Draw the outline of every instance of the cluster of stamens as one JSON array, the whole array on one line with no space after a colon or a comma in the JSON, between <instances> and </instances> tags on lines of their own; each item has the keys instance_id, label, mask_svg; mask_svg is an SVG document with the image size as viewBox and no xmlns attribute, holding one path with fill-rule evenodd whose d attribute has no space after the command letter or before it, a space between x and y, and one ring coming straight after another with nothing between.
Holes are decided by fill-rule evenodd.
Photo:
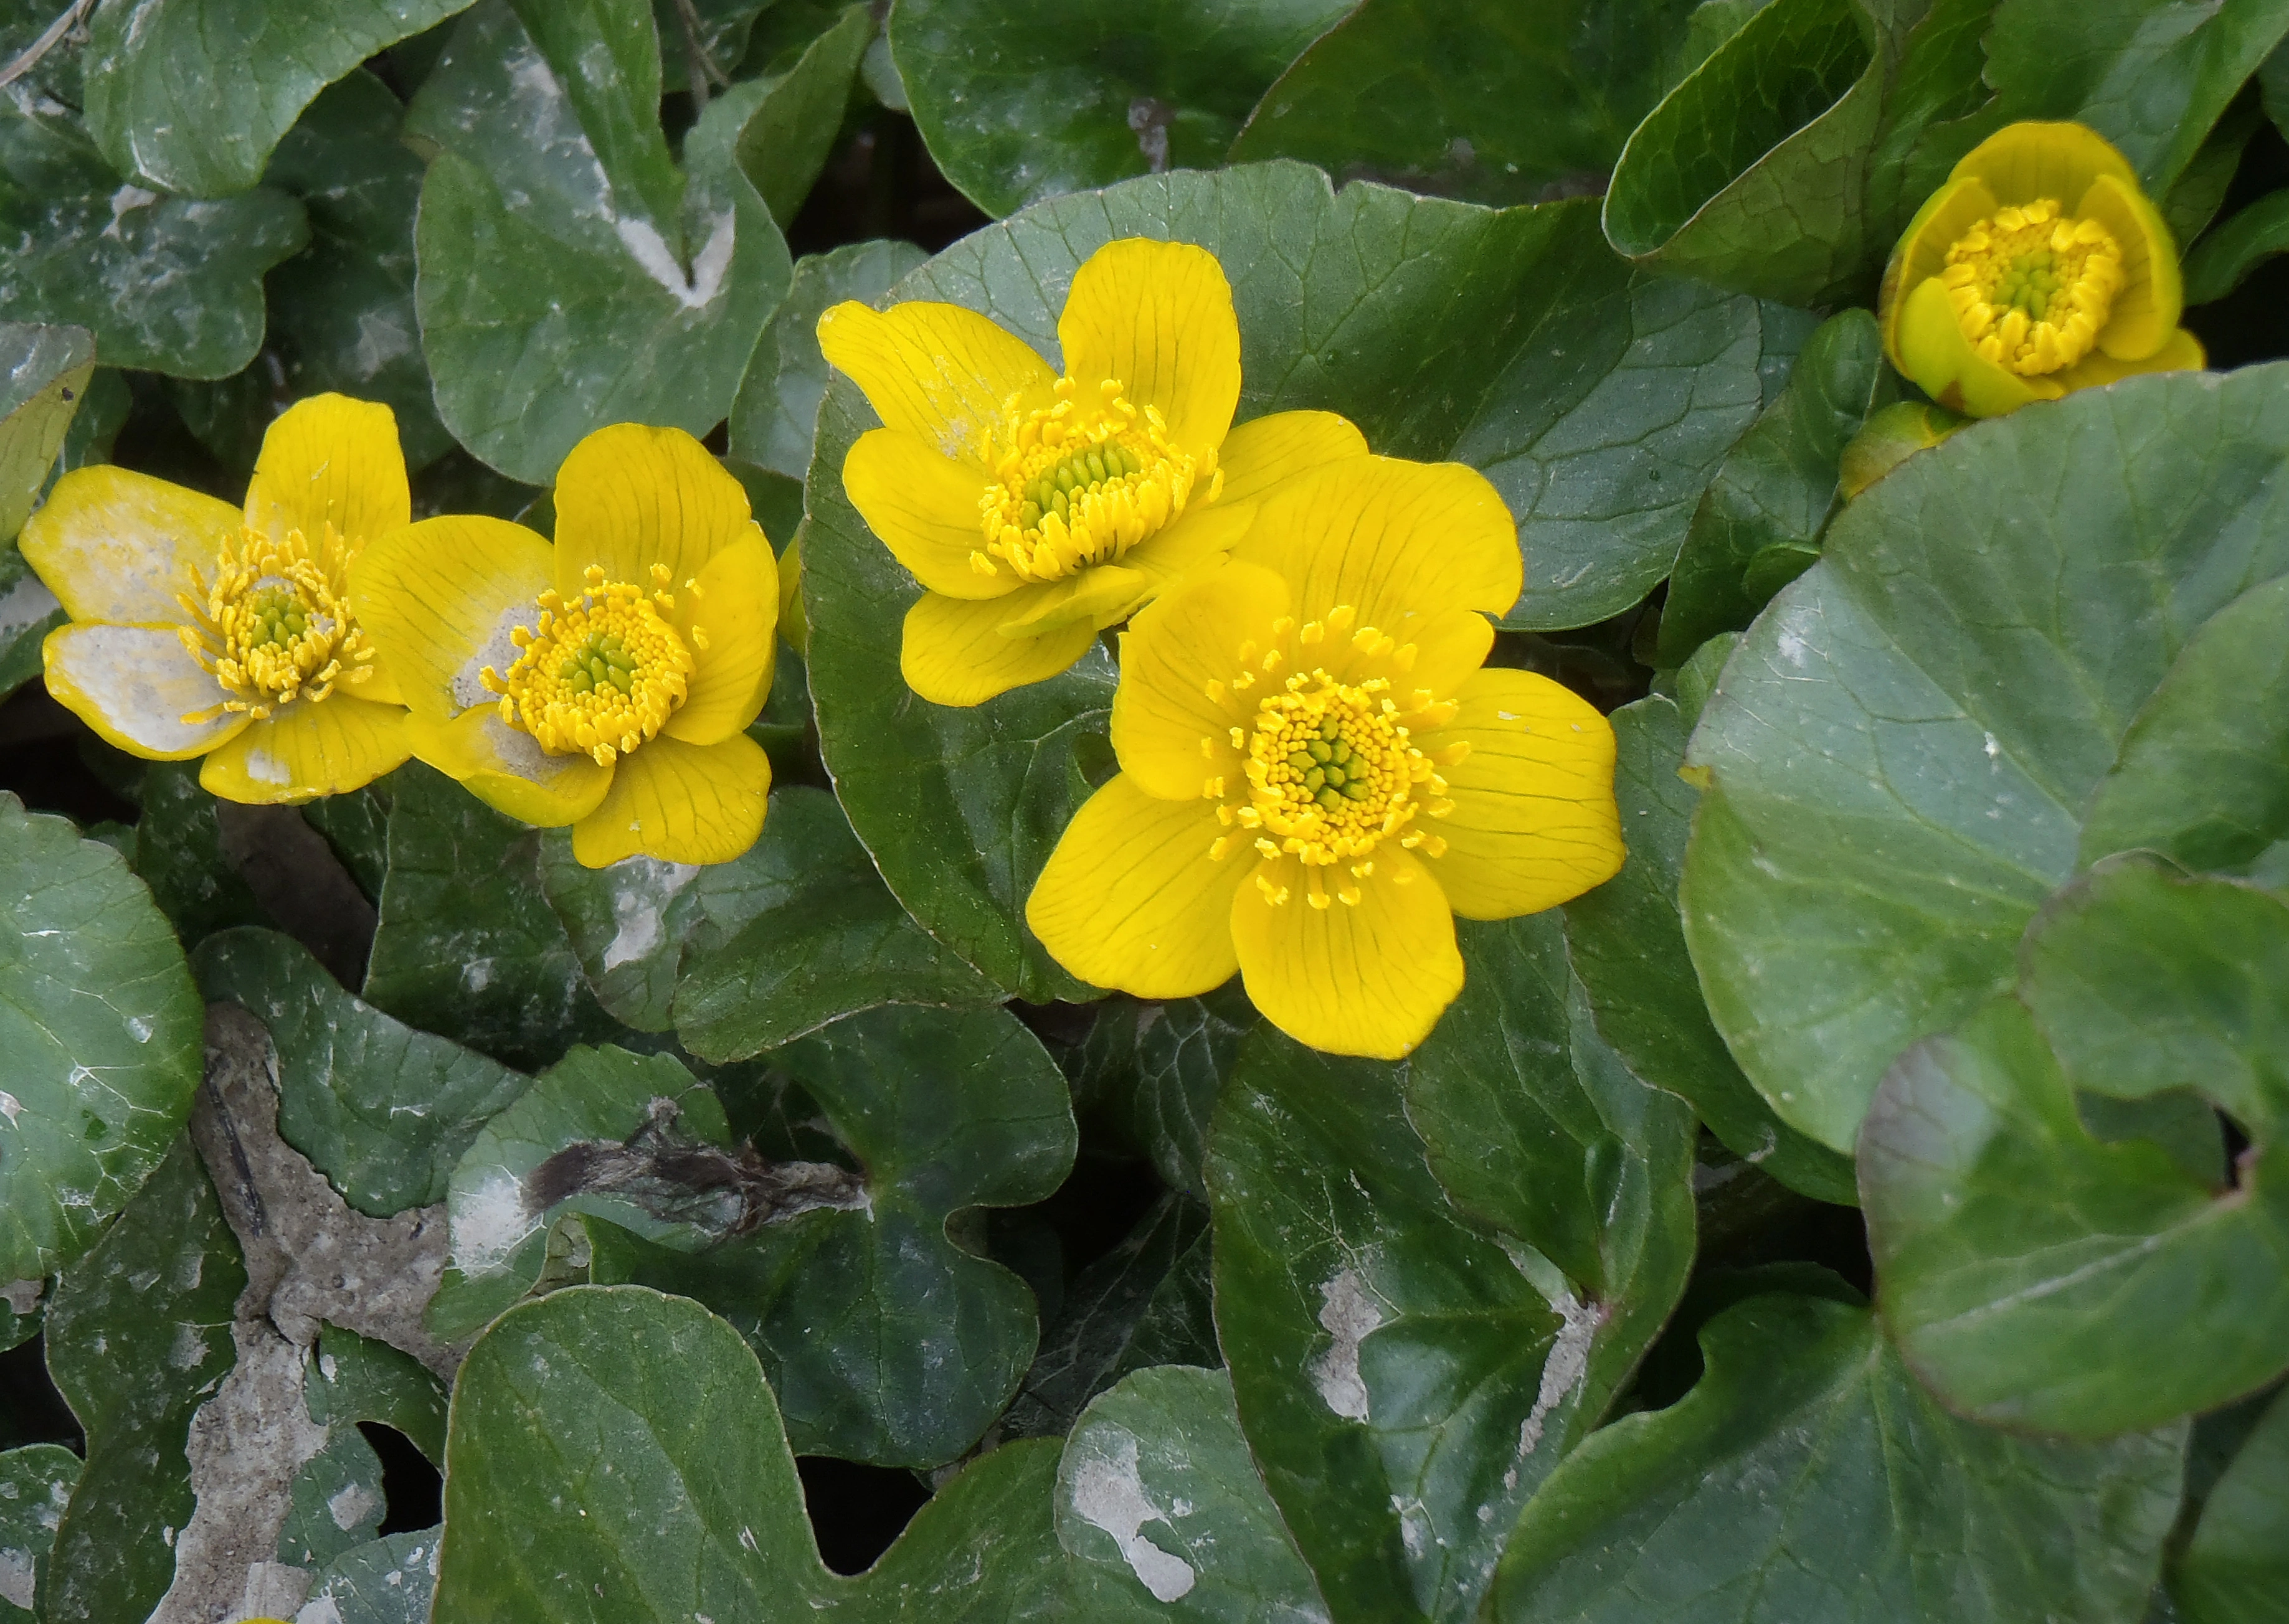
<instances>
[{"instance_id":1,"label":"cluster of stamens","mask_svg":"<svg viewBox=\"0 0 2289 1624\"><path fill-rule=\"evenodd\" d=\"M1096 401L1085 400L1073 378L1058 379L1052 405L1024 411L1013 397L1002 429L985 451L996 478L980 498L982 546L971 554L971 568L989 577L1007 569L1025 583L1064 579L1094 565L1111 562L1179 516L1206 479L1203 500L1214 501L1223 482L1212 450L1196 456L1171 443L1159 410L1129 402L1119 380L1104 380Z\"/></svg>"},{"instance_id":2,"label":"cluster of stamens","mask_svg":"<svg viewBox=\"0 0 2289 1624\"><path fill-rule=\"evenodd\" d=\"M2056 201L2040 200L1979 220L1949 249L1941 275L1965 335L1981 356L2020 376L2045 375L2073 364L2090 353L2124 280L2120 250L2099 221L2066 217Z\"/></svg>"},{"instance_id":3,"label":"cluster of stamens","mask_svg":"<svg viewBox=\"0 0 2289 1624\"><path fill-rule=\"evenodd\" d=\"M189 618L177 632L187 652L214 676L228 697L215 707L181 718L187 725L198 725L236 712L260 721L294 700L323 701L339 682L359 683L370 677L373 649L345 606L347 545L329 523L315 543L298 529L277 537L250 529L221 545L211 583L195 566L190 571L190 590L176 597Z\"/></svg>"},{"instance_id":4,"label":"cluster of stamens","mask_svg":"<svg viewBox=\"0 0 2289 1624\"><path fill-rule=\"evenodd\" d=\"M570 603L553 589L539 594L538 625L514 628L510 636L522 651L505 677L489 665L480 674L485 689L498 695L500 719L530 735L544 751L555 754L585 753L604 767L655 736L686 697L694 665L692 652L663 617L676 607L667 569L654 564L650 593L634 584L607 581L600 567L585 571L585 593ZM704 630L691 627L691 644L703 650L707 647ZM697 582L686 581L684 590L698 597Z\"/></svg>"},{"instance_id":5,"label":"cluster of stamens","mask_svg":"<svg viewBox=\"0 0 2289 1624\"><path fill-rule=\"evenodd\" d=\"M1300 627L1288 617L1273 623L1271 645L1241 644L1237 676L1208 684L1211 700L1240 699L1262 680L1278 686L1259 699L1246 725L1232 726L1225 740L1202 739L1203 754L1214 760L1224 743L1240 753L1248 784L1245 802L1230 802L1222 776L1204 780L1202 796L1218 800L1219 833L1208 854L1219 862L1246 842L1264 858L1295 857L1304 865L1306 900L1323 909L1335 898L1357 905L1375 866L1373 852L1387 838L1435 858L1447 849L1444 839L1412 826L1418 812L1440 819L1453 810L1439 767L1459 762L1468 746L1459 743L1430 755L1414 741L1415 728L1451 720L1457 706L1418 688L1400 697L1394 681L1411 671L1418 650L1371 626L1352 631L1357 610L1344 605ZM1348 640L1356 662L1382 669L1346 681L1319 665L1303 665L1332 638ZM1290 888L1259 872L1255 883L1274 906L1289 901Z\"/></svg>"}]
</instances>

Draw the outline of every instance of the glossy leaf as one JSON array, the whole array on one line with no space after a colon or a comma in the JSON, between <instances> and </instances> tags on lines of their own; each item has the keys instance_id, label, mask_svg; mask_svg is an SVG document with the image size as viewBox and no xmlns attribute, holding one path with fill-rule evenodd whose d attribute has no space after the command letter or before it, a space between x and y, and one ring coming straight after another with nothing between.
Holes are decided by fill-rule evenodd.
<instances>
[{"instance_id":1,"label":"glossy leaf","mask_svg":"<svg viewBox=\"0 0 2289 1624\"><path fill-rule=\"evenodd\" d=\"M773 1054L773 1064L802 1090L857 1166L863 1190L857 1199L764 1223L753 1235L688 1256L638 1243L610 1257L597 1235L596 1279L626 1278L697 1297L731 1321L757 1347L798 1449L882 1464L936 1467L972 1445L1009 1401L1034 1354L1039 1332L1034 1300L1020 1278L955 1238L976 1235L974 1208L1032 1205L1057 1190L1072 1165L1076 1136L1064 1081L1037 1040L1010 1014L889 1006L847 1016Z\"/></svg>"},{"instance_id":2,"label":"glossy leaf","mask_svg":"<svg viewBox=\"0 0 2289 1624\"><path fill-rule=\"evenodd\" d=\"M312 1420L334 1427L369 1421L387 1426L400 1433L434 1463L442 1463L446 1436L447 1391L437 1377L413 1357L394 1347L331 1325L322 1326L314 1358L315 1379L305 1381L304 1397Z\"/></svg>"},{"instance_id":3,"label":"glossy leaf","mask_svg":"<svg viewBox=\"0 0 2289 1624\"><path fill-rule=\"evenodd\" d=\"M1866 1309L1800 1295L1762 1295L1729 1308L1700 1333L1707 1373L1683 1401L1666 1410L1627 1417L1588 1439L1546 1483L1519 1523L1497 1579L1491 1620L1549 1624L1695 1618L1767 1624L1812 1619L1905 1624L1953 1615L2028 1624L2070 1617L2093 1624L2138 1624L2176 1510L2184 1439L2181 1427L2092 1445L2027 1440L1952 1417L1912 1381Z\"/></svg>"},{"instance_id":4,"label":"glossy leaf","mask_svg":"<svg viewBox=\"0 0 2289 1624\"><path fill-rule=\"evenodd\" d=\"M549 483L563 455L588 431L628 419L706 433L727 412L754 336L785 292L790 267L784 242L753 186L730 161L732 101L718 101L686 140L695 161L688 176L672 164L656 115L660 62L648 6L640 0L596 0L564 11L488 0L467 15L407 114L407 130L443 149L427 171L416 228L421 337L443 420L465 446L514 479Z\"/></svg>"},{"instance_id":5,"label":"glossy leaf","mask_svg":"<svg viewBox=\"0 0 2289 1624\"><path fill-rule=\"evenodd\" d=\"M1081 7L1033 0L901 0L889 20L890 50L920 128L941 171L990 215L1005 216L1030 203L1170 168L1204 170L1219 163L1267 87L1311 41L1345 15L1344 0L1278 0L1235 9L1206 0L1152 0L1129 7Z\"/></svg>"},{"instance_id":6,"label":"glossy leaf","mask_svg":"<svg viewBox=\"0 0 2289 1624\"><path fill-rule=\"evenodd\" d=\"M189 1523L195 1504L185 1448L192 1417L236 1364L233 1308L247 1280L240 1254L196 1152L180 1137L163 1165L100 1242L59 1282L46 1319L46 1352L51 1373L87 1435L86 1461L60 1523L39 1592L38 1615L51 1624L109 1624L149 1614L174 1576L174 1535Z\"/></svg>"},{"instance_id":7,"label":"glossy leaf","mask_svg":"<svg viewBox=\"0 0 2289 1624\"><path fill-rule=\"evenodd\" d=\"M1631 131L1667 90L1670 62L1696 8L1692 0L1659 0L1610 20L1576 0L1478 0L1460 5L1420 0L1368 0L1309 46L1266 92L1232 147L1233 162L1286 156L1312 162L1344 180L1363 177L1494 204L1526 203L1599 191Z\"/></svg>"},{"instance_id":8,"label":"glossy leaf","mask_svg":"<svg viewBox=\"0 0 2289 1624\"><path fill-rule=\"evenodd\" d=\"M438 1529L391 1534L346 1549L315 1572L302 1612L331 1605L331 1615L322 1612L316 1616L346 1624L429 1624L440 1543Z\"/></svg>"},{"instance_id":9,"label":"glossy leaf","mask_svg":"<svg viewBox=\"0 0 2289 1624\"><path fill-rule=\"evenodd\" d=\"M13 794L0 795L0 1279L39 1278L80 1257L165 1155L186 1116L202 1071L202 1010L179 946L165 920L116 851L77 834L64 818L27 814Z\"/></svg>"},{"instance_id":10,"label":"glossy leaf","mask_svg":"<svg viewBox=\"0 0 2289 1624\"><path fill-rule=\"evenodd\" d=\"M1201 1167L1207 1130L1219 1090L1237 1058L1241 1041L1259 1019L1236 983L1203 997L1152 1003L1109 999L1102 1007L1076 1060L1073 1084L1077 1104L1085 1113L1101 1114L1150 1159L1164 1182L1203 1200L1207 1195Z\"/></svg>"},{"instance_id":11,"label":"glossy leaf","mask_svg":"<svg viewBox=\"0 0 2289 1624\"><path fill-rule=\"evenodd\" d=\"M2276 1395L2208 1495L2189 1540L2173 1565L2169 1586L2185 1624L2275 1624L2289 1613L2289 1397Z\"/></svg>"},{"instance_id":12,"label":"glossy leaf","mask_svg":"<svg viewBox=\"0 0 2289 1624\"><path fill-rule=\"evenodd\" d=\"M926 259L927 255L909 243L884 240L847 244L823 254L808 255L796 263L786 300L762 331L730 415L730 454L800 481L810 470L819 404L830 373L816 336L817 321L828 306L849 299L880 306L891 286Z\"/></svg>"},{"instance_id":13,"label":"glossy leaf","mask_svg":"<svg viewBox=\"0 0 2289 1624\"><path fill-rule=\"evenodd\" d=\"M63 1511L83 1467L79 1457L61 1445L40 1443L0 1453L0 1620L29 1620L38 1572L45 1566Z\"/></svg>"},{"instance_id":14,"label":"glossy leaf","mask_svg":"<svg viewBox=\"0 0 2289 1624\"><path fill-rule=\"evenodd\" d=\"M143 775L141 810L131 865L186 947L195 947L207 935L236 926L268 926L272 922L249 886L224 854L217 799L198 784L199 762L152 764Z\"/></svg>"},{"instance_id":15,"label":"glossy leaf","mask_svg":"<svg viewBox=\"0 0 2289 1624\"><path fill-rule=\"evenodd\" d=\"M538 872L542 834L486 808L439 773L411 764L394 776L388 824L388 864L363 996L379 1009L514 1066L536 1068L554 1059L572 1044L611 1036L617 1029L589 991L572 944L547 902Z\"/></svg>"},{"instance_id":16,"label":"glossy leaf","mask_svg":"<svg viewBox=\"0 0 2289 1624\"><path fill-rule=\"evenodd\" d=\"M1845 449L1871 414L1893 400L1898 383L1885 362L1875 318L1862 309L1832 316L1807 341L1783 391L1727 457L1697 506L1663 608L1657 658L1663 666L1681 665L1711 635L1746 628L1777 586L1755 591L1758 562L1773 548L1795 548L1816 558L1820 536L1841 503L1838 468Z\"/></svg>"},{"instance_id":17,"label":"glossy leaf","mask_svg":"<svg viewBox=\"0 0 2289 1624\"><path fill-rule=\"evenodd\" d=\"M2275 474L2289 439L2289 394L2280 370L2258 367L2221 378L2181 374L2135 379L1978 426L1907 460L1851 505L1830 529L1822 561L1775 599L1739 646L1695 735L1688 760L1708 778L1681 883L1687 939L1717 1024L1744 1071L1785 1120L1844 1150L1884 1070L1910 1041L1951 1026L2011 979L2013 947L2039 904L2077 865L2082 812L2114 762L2131 722L2201 624L2250 586L2289 569L2289 513Z\"/></svg>"},{"instance_id":18,"label":"glossy leaf","mask_svg":"<svg viewBox=\"0 0 2289 1624\"><path fill-rule=\"evenodd\" d=\"M733 133L735 159L781 227L790 227L839 137L860 60L874 34L874 18L855 4L807 44L799 57L784 70L734 88L727 93L719 127Z\"/></svg>"},{"instance_id":19,"label":"glossy leaf","mask_svg":"<svg viewBox=\"0 0 2289 1624\"><path fill-rule=\"evenodd\" d=\"M1697 793L1677 775L1688 730L1676 704L1658 695L1623 707L1611 715L1618 746L1615 788L1629 856L1615 879L1565 905L1568 957L1594 1011L1599 1034L1638 1076L1685 1099L1727 1147L1791 1188L1824 1201L1849 1203L1856 1199L1849 1160L1782 1121L1744 1077L1711 1021L1685 941L1676 894Z\"/></svg>"},{"instance_id":20,"label":"glossy leaf","mask_svg":"<svg viewBox=\"0 0 2289 1624\"><path fill-rule=\"evenodd\" d=\"M368 1440L353 1424L332 1429L322 1448L301 1467L290 1487L290 1501L276 1553L280 1561L296 1567L315 1568L376 1538L386 1506L382 1487L383 1464Z\"/></svg>"},{"instance_id":21,"label":"glossy leaf","mask_svg":"<svg viewBox=\"0 0 2289 1624\"><path fill-rule=\"evenodd\" d=\"M11 100L0 103L0 230L22 246L0 265L0 319L74 323L92 331L107 366L148 369L179 377L217 379L238 372L256 355L265 328L263 274L306 245L309 234L300 203L283 193L265 187L210 202L152 191L116 171L67 110L51 102L30 110Z\"/></svg>"},{"instance_id":22,"label":"glossy leaf","mask_svg":"<svg viewBox=\"0 0 2289 1624\"><path fill-rule=\"evenodd\" d=\"M2265 260L2289 251L2289 190L2269 194L2242 209L2205 237L2189 257L2184 268L2187 304L2195 306L2222 298L2235 290Z\"/></svg>"},{"instance_id":23,"label":"glossy leaf","mask_svg":"<svg viewBox=\"0 0 2289 1624\"><path fill-rule=\"evenodd\" d=\"M54 595L12 548L0 550L0 699L4 699L43 671L42 645L46 635L68 619Z\"/></svg>"}]
</instances>

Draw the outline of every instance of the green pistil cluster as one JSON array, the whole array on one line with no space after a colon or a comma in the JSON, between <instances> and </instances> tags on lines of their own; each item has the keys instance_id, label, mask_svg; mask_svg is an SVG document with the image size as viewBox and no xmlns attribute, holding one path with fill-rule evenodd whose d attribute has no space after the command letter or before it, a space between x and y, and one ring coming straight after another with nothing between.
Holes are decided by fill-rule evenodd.
<instances>
[{"instance_id":1,"label":"green pistil cluster","mask_svg":"<svg viewBox=\"0 0 2289 1624\"><path fill-rule=\"evenodd\" d=\"M576 693L586 694L608 684L624 695L631 693L636 661L624 650L623 640L618 633L605 633L592 636L586 645L565 659L557 670L559 680Z\"/></svg>"},{"instance_id":2,"label":"green pistil cluster","mask_svg":"<svg viewBox=\"0 0 2289 1624\"><path fill-rule=\"evenodd\" d=\"M1036 528L1047 513L1053 513L1066 520L1072 498L1103 482L1145 472L1145 458L1107 442L1072 455L1034 481L1018 516L1023 528Z\"/></svg>"},{"instance_id":3,"label":"green pistil cluster","mask_svg":"<svg viewBox=\"0 0 2289 1624\"><path fill-rule=\"evenodd\" d=\"M1352 747L1341 738L1338 720L1331 717L1322 720L1320 736L1286 757L1288 765L1300 775L1304 787L1326 810L1339 809L1345 800L1362 801L1371 791L1364 771L1354 764Z\"/></svg>"},{"instance_id":4,"label":"green pistil cluster","mask_svg":"<svg viewBox=\"0 0 2289 1624\"><path fill-rule=\"evenodd\" d=\"M2040 250L2018 257L1997 284L1992 304L2019 307L2035 321L2046 320L2051 301L2065 280L2056 272L2054 253L2047 250Z\"/></svg>"},{"instance_id":5,"label":"green pistil cluster","mask_svg":"<svg viewBox=\"0 0 2289 1624\"><path fill-rule=\"evenodd\" d=\"M304 634L307 627L307 613L297 594L283 589L274 589L261 595L252 605L247 640L249 648L288 645Z\"/></svg>"}]
</instances>

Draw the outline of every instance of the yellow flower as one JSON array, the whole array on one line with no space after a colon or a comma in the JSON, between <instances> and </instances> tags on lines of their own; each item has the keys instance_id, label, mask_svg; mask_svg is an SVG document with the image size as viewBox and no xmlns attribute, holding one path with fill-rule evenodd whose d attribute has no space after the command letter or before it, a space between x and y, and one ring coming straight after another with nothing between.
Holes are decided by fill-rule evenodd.
<instances>
[{"instance_id":1,"label":"yellow flower","mask_svg":"<svg viewBox=\"0 0 2289 1624\"><path fill-rule=\"evenodd\" d=\"M353 569L353 601L403 682L414 753L500 811L536 826L573 825L574 856L594 868L638 854L688 864L724 862L745 853L762 830L770 781L769 758L745 733L770 690L778 601L777 563L738 482L684 432L623 423L592 433L567 455L554 490L555 545L519 525L481 516L443 516L410 526L368 550Z\"/></svg>"},{"instance_id":2,"label":"yellow flower","mask_svg":"<svg viewBox=\"0 0 2289 1624\"><path fill-rule=\"evenodd\" d=\"M44 643L46 688L113 745L144 759L203 759L200 782L212 794L241 802L296 802L356 789L404 760L408 744L396 684L345 601L347 568L363 546L409 520L408 483L393 416L387 407L326 394L299 402L269 426L242 512L211 498L111 465L67 473L21 533L20 550L72 617Z\"/></svg>"},{"instance_id":3,"label":"yellow flower","mask_svg":"<svg viewBox=\"0 0 2289 1624\"><path fill-rule=\"evenodd\" d=\"M887 426L861 436L844 462L845 491L874 532L927 591L905 619L901 667L911 689L932 703L967 706L1065 670L1102 630L1125 619L1189 569L1225 552L1245 529L1256 501L1291 474L1367 450L1357 429L1333 413L1289 411L1231 427L1240 388L1240 343L1229 287L1216 257L1193 245L1126 238L1101 248L1077 270L1057 330L1066 371L1061 378L1025 343L975 312L947 304L907 301L882 314L850 301L825 312L818 329L826 358L857 383Z\"/></svg>"},{"instance_id":4,"label":"yellow flower","mask_svg":"<svg viewBox=\"0 0 2289 1624\"><path fill-rule=\"evenodd\" d=\"M1957 164L1948 183L1928 199L1902 235L1886 273L1878 306L1886 348L1894 364L1942 405L1973 416L1990 417L2136 373L2201 368L2205 358L2197 339L2178 326L2183 296L2177 254L2167 228L2120 153L2094 131L2076 123L2013 123L1983 142Z\"/></svg>"},{"instance_id":5,"label":"yellow flower","mask_svg":"<svg viewBox=\"0 0 2289 1624\"><path fill-rule=\"evenodd\" d=\"M1340 1053L1397 1058L1421 1041L1464 983L1451 918L1500 919L1547 909L1611 878L1623 856L1613 788L1614 735L1599 712L1557 683L1519 670L1481 668L1494 639L1486 614L1511 606L1522 578L1513 521L1490 484L1468 468L1360 458L1294 482L1268 498L1228 564L1184 581L1141 614L1124 636L1111 735L1121 770L1076 813L1030 896L1027 921L1057 960L1086 981L1152 999L1199 994L1240 971L1249 997L1273 1024L1306 1044Z\"/></svg>"}]
</instances>

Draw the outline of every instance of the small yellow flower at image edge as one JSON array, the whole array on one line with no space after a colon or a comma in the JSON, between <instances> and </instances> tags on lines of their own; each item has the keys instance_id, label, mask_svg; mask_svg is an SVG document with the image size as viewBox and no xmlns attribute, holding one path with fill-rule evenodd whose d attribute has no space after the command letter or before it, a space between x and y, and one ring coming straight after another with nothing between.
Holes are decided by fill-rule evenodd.
<instances>
[{"instance_id":1,"label":"small yellow flower at image edge","mask_svg":"<svg viewBox=\"0 0 2289 1624\"><path fill-rule=\"evenodd\" d=\"M295 803L356 789L402 763L409 749L397 681L347 602L348 569L364 547L410 520L408 482L393 414L385 406L328 394L300 401L269 425L242 509L163 481L105 464L66 473L20 537L20 551L71 617L43 645L47 690L114 746L147 760L203 760L199 781L211 794L243 803Z\"/></svg>"},{"instance_id":2,"label":"small yellow flower at image edge","mask_svg":"<svg viewBox=\"0 0 2289 1624\"><path fill-rule=\"evenodd\" d=\"M778 564L741 487L688 433L624 423L592 433L567 455L554 489L554 545L521 525L483 516L440 516L405 528L362 554L351 572L355 610L401 679L413 752L499 811L539 827L571 826L574 856L592 868L638 855L693 865L730 861L749 849L762 828L770 776L767 755L746 733L770 691L779 604Z\"/></svg>"},{"instance_id":3,"label":"small yellow flower at image edge","mask_svg":"<svg viewBox=\"0 0 2289 1624\"><path fill-rule=\"evenodd\" d=\"M2095 132L2078 123L2028 122L2009 125L1974 147L1919 211L1894 251L1878 297L1878 320L1892 363L1942 406L1974 417L2000 416L2027 404L2143 372L2200 369L2205 360L2199 342L2180 326L2182 285L2177 251L2167 227L2123 155Z\"/></svg>"},{"instance_id":4,"label":"small yellow flower at image edge","mask_svg":"<svg viewBox=\"0 0 2289 1624\"><path fill-rule=\"evenodd\" d=\"M1294 481L1266 498L1226 564L1192 576L1138 615L1124 634L1111 734L1121 770L1075 814L1030 896L1026 919L1057 961L1089 983L1155 999L1200 994L1239 972L1256 1008L1293 1039L1329 1052L1396 1059L1419 1044L1464 985L1452 917L1499 919L1552 907L1610 879L1623 862L1610 727L1596 708L1552 681L1519 670L1485 667L1496 614L1516 601L1522 573L1513 521L1490 484L1469 468L1360 457Z\"/></svg>"},{"instance_id":5,"label":"small yellow flower at image edge","mask_svg":"<svg viewBox=\"0 0 2289 1624\"><path fill-rule=\"evenodd\" d=\"M852 301L826 311L817 330L826 359L857 383L885 425L857 440L843 463L844 490L869 527L925 590L905 618L901 665L907 685L929 702L963 707L1066 670L1105 628L1120 624L1188 570L1224 554L1245 529L1256 501L1294 474L1368 450L1357 428L1331 412L1285 411L1232 426L1241 385L1240 335L1230 286L1216 257L1195 245L1130 237L1105 244L1077 269L1057 326L1063 376L1024 341L979 314L953 304L908 300L881 313Z\"/></svg>"}]
</instances>

